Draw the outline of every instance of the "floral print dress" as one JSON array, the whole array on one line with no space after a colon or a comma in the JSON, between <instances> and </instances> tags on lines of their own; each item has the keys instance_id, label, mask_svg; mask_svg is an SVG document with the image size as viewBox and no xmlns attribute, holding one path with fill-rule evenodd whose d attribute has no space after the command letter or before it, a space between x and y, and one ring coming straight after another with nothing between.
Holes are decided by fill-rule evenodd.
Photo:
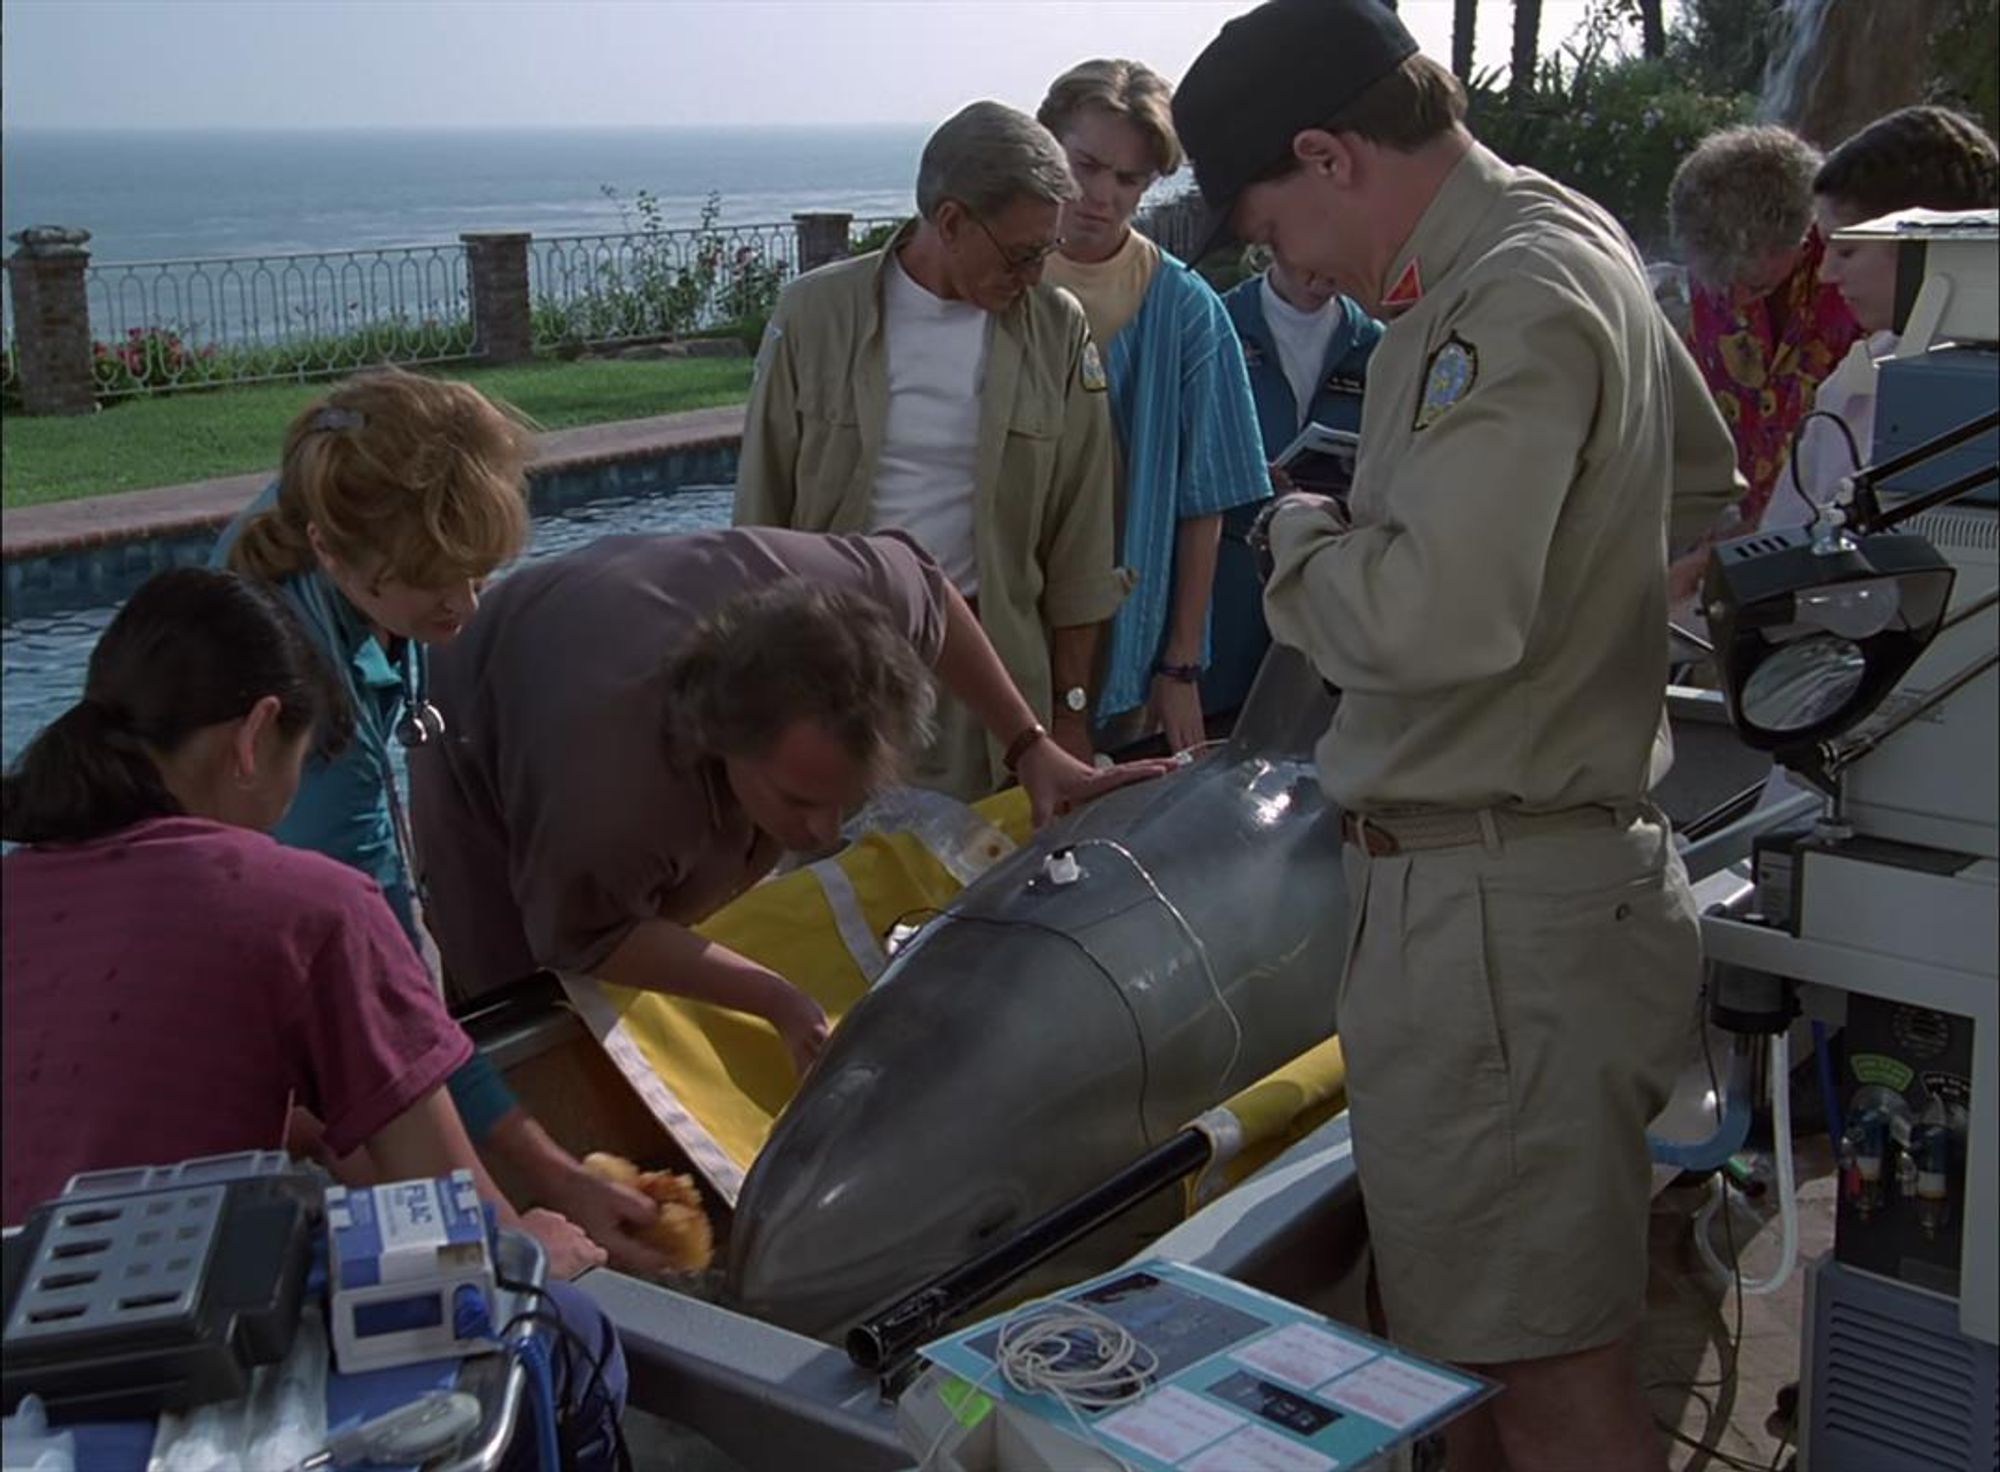
<instances>
[{"instance_id":1,"label":"floral print dress","mask_svg":"<svg viewBox=\"0 0 2000 1472\"><path fill-rule=\"evenodd\" d=\"M1746 301L1696 285L1691 290L1690 349L1734 438L1739 466L1750 488L1739 509L1744 530L1757 526L1787 457L1792 433L1813 404L1816 389L1846 354L1861 332L1837 289L1816 279L1825 244L1815 229L1790 276L1766 296Z\"/></svg>"}]
</instances>

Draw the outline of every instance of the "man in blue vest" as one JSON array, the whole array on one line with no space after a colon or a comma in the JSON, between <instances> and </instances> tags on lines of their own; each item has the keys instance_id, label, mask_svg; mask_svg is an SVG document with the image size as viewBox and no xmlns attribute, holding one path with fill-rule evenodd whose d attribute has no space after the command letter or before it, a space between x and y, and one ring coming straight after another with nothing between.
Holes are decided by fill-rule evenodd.
<instances>
[{"instance_id":1,"label":"man in blue vest","mask_svg":"<svg viewBox=\"0 0 2000 1472\"><path fill-rule=\"evenodd\" d=\"M1254 248L1248 254L1265 268L1228 291L1222 300L1242 344L1266 461L1274 462L1308 423L1359 433L1361 398L1368 359L1381 335L1383 326L1326 278L1289 272L1266 251ZM1211 669L1203 684L1203 707L1214 711L1238 708L1269 643L1259 578L1245 538L1262 502L1240 508L1227 516L1215 582ZM1273 483L1280 491L1292 488L1283 473L1273 468Z\"/></svg>"}]
</instances>

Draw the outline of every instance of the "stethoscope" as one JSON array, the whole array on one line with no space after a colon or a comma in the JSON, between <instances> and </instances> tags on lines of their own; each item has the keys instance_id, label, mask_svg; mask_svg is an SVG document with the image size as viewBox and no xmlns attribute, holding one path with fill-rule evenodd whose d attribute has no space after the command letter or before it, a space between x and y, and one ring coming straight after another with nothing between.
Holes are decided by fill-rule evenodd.
<instances>
[{"instance_id":1,"label":"stethoscope","mask_svg":"<svg viewBox=\"0 0 2000 1472\"><path fill-rule=\"evenodd\" d=\"M405 710L393 728L393 737L406 752L443 739L447 725L441 712L428 698L428 661L423 649L413 641L404 660L399 662ZM428 895L416 864L414 839L393 772L384 749L381 759L381 774L390 811L393 831L415 905L428 906Z\"/></svg>"},{"instance_id":2,"label":"stethoscope","mask_svg":"<svg viewBox=\"0 0 2000 1472\"><path fill-rule=\"evenodd\" d=\"M403 670L404 712L396 724L393 733L397 741L406 749L413 749L443 737L446 731L446 723L440 711L427 697L427 660L414 649Z\"/></svg>"}]
</instances>

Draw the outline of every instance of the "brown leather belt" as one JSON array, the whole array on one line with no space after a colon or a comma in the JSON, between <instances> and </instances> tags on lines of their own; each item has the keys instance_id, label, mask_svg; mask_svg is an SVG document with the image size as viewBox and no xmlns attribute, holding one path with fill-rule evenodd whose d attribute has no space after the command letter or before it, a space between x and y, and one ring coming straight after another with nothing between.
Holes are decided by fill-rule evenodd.
<instances>
[{"instance_id":1,"label":"brown leather belt","mask_svg":"<svg viewBox=\"0 0 2000 1472\"><path fill-rule=\"evenodd\" d=\"M1509 837L1519 838L1588 828L1625 826L1638 815L1638 808L1615 809L1597 804L1546 812L1527 812L1506 808L1359 814L1343 811L1340 824L1342 837L1374 857L1494 843Z\"/></svg>"}]
</instances>

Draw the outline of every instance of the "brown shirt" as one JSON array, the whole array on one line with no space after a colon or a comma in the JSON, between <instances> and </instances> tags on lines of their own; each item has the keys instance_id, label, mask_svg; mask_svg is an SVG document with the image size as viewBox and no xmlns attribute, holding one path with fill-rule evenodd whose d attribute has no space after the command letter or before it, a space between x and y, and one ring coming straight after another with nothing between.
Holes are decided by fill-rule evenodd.
<instances>
[{"instance_id":1,"label":"brown shirt","mask_svg":"<svg viewBox=\"0 0 2000 1472\"><path fill-rule=\"evenodd\" d=\"M697 623L734 595L795 578L861 593L885 607L930 665L944 644L945 579L934 561L904 538L740 529L681 535L617 536L518 570L496 585L460 638L432 659L430 696L446 717L447 737L411 751L412 819L427 913L456 993L472 996L543 967L588 973L616 949L637 922L655 916L690 924L703 919L769 871L779 851L739 810L719 770L669 751L661 682L666 659Z\"/></svg>"}]
</instances>

